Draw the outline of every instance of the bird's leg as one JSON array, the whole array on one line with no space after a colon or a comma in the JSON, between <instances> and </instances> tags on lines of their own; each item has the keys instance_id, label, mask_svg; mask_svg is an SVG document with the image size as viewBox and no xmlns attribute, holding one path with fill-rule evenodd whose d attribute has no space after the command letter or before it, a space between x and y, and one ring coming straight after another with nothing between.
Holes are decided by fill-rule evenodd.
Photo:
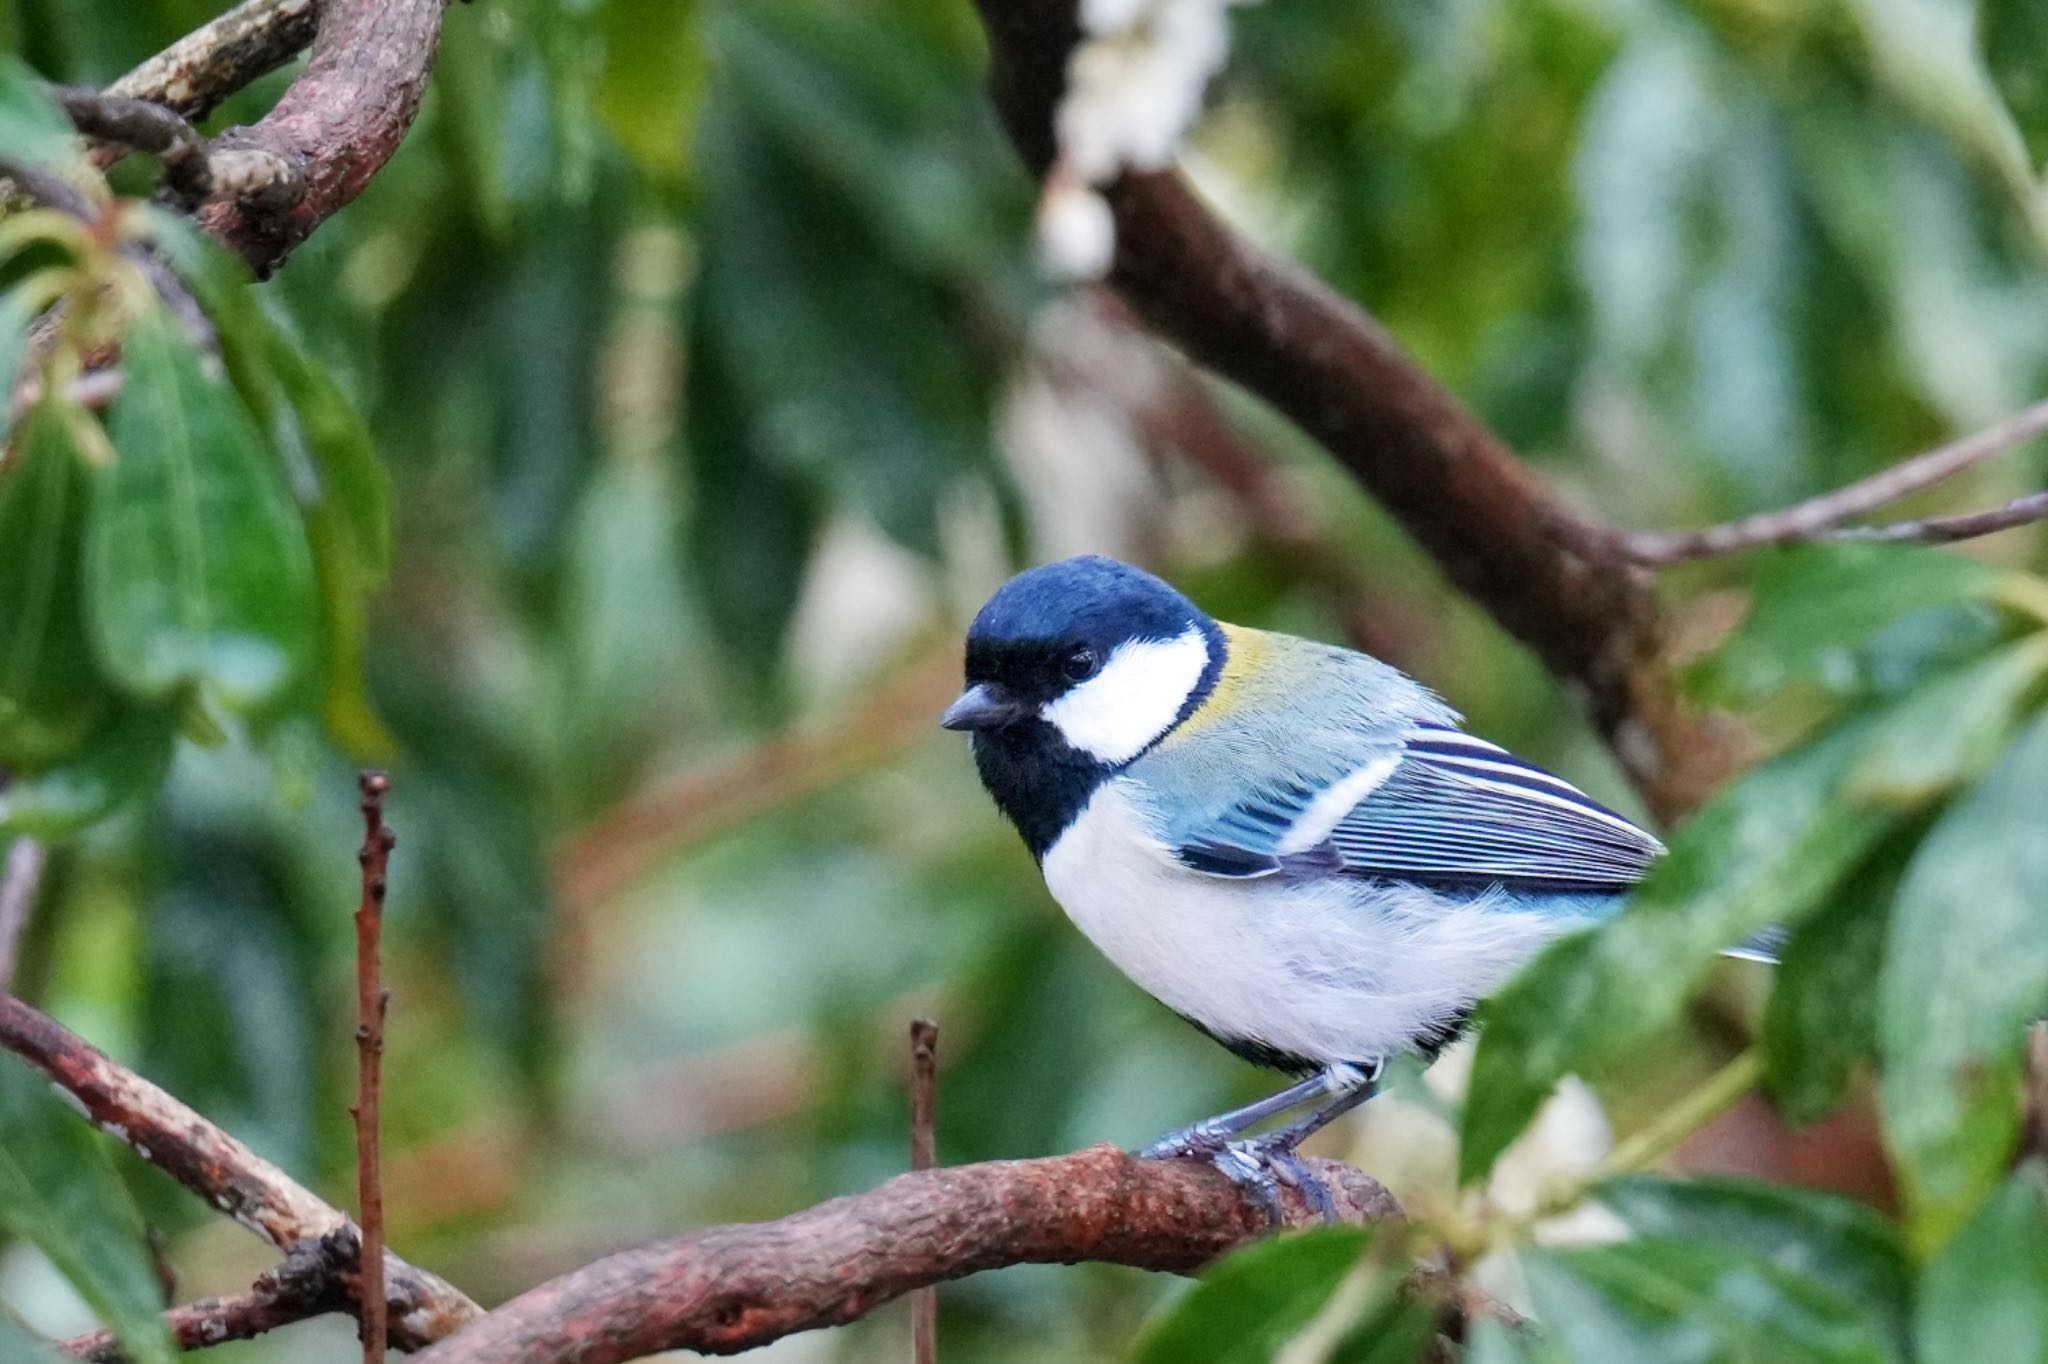
<instances>
[{"instance_id":1,"label":"bird's leg","mask_svg":"<svg viewBox=\"0 0 2048 1364\"><path fill-rule=\"evenodd\" d=\"M1279 1222L1278 1183L1296 1188L1327 1222L1336 1220L1335 1201L1327 1186L1299 1158L1297 1146L1320 1128L1366 1101L1376 1093L1383 1065L1377 1061L1365 1068L1339 1063L1266 1099L1168 1135L1137 1153L1143 1158L1200 1157L1208 1160L1256 1199L1274 1223ZM1238 1138L1238 1134L1260 1121L1301 1106L1320 1095L1327 1100L1291 1124L1254 1137Z\"/></svg>"},{"instance_id":2,"label":"bird's leg","mask_svg":"<svg viewBox=\"0 0 2048 1364\"><path fill-rule=\"evenodd\" d=\"M1190 1156L1212 1157L1234 1136L1265 1120L1293 1110L1331 1091L1325 1070L1256 1102L1195 1123L1167 1134L1134 1153L1141 1159L1165 1159Z\"/></svg>"}]
</instances>

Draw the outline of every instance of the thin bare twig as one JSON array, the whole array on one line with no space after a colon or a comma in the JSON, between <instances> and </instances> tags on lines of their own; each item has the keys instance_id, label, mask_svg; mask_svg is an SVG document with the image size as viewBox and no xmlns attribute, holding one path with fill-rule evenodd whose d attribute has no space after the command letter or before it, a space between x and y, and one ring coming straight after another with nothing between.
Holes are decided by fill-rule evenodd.
<instances>
[{"instance_id":1,"label":"thin bare twig","mask_svg":"<svg viewBox=\"0 0 2048 1364\"><path fill-rule=\"evenodd\" d=\"M1103 1144L1062 1157L947 1167L903 1175L863 1194L836 1199L773 1222L721 1226L607 1257L531 1290L417 1357L417 1364L610 1364L673 1348L732 1354L802 1330L844 1324L913 1289L1012 1264L1098 1262L1185 1273L1270 1230L1265 1212L1238 1186L1205 1162L1139 1160ZM1311 1159L1347 1220L1385 1221L1399 1216L1398 1206L1379 1184L1347 1165ZM1282 1189L1283 1221L1308 1226L1321 1220L1292 1189Z\"/></svg>"},{"instance_id":2,"label":"thin bare twig","mask_svg":"<svg viewBox=\"0 0 2048 1364\"><path fill-rule=\"evenodd\" d=\"M1981 537L2048 519L2048 491L2019 497L2001 506L1976 512L1942 515L1872 527L1842 528L1822 538L1834 540L1935 543L1952 543Z\"/></svg>"},{"instance_id":3,"label":"thin bare twig","mask_svg":"<svg viewBox=\"0 0 2048 1364\"><path fill-rule=\"evenodd\" d=\"M37 840L21 836L13 842L0 869L0 994L8 993L13 978L20 941L24 933L38 893L45 862L45 850Z\"/></svg>"},{"instance_id":4,"label":"thin bare twig","mask_svg":"<svg viewBox=\"0 0 2048 1364\"><path fill-rule=\"evenodd\" d=\"M917 1018L910 1025L911 1059L910 1096L911 1121L910 1142L911 1169L915 1172L931 1170L936 1164L936 1115L937 1023L929 1018ZM930 1285L913 1290L911 1297L913 1364L937 1364L937 1313L936 1288Z\"/></svg>"},{"instance_id":5,"label":"thin bare twig","mask_svg":"<svg viewBox=\"0 0 2048 1364\"><path fill-rule=\"evenodd\" d=\"M1782 509L1692 531L1618 533L1614 542L1634 562L1656 567L1770 545L1833 539L1946 541L1972 538L2048 516L2048 499L2023 499L1990 511L1864 528L1842 528L1841 523L1945 480L1981 462L2048 433L2048 400L2044 400L1986 429L1925 452L1860 481Z\"/></svg>"},{"instance_id":6,"label":"thin bare twig","mask_svg":"<svg viewBox=\"0 0 2048 1364\"><path fill-rule=\"evenodd\" d=\"M365 771L359 781L365 836L360 855L361 897L354 917L357 943L358 1014L356 1033L359 1067L357 1104L352 1108L357 1146L359 1210L362 1230L362 1310L360 1324L365 1364L383 1364L386 1340L383 1271L384 1226L379 1133L381 1066L389 992L380 985L381 918L387 890L388 861L396 836L383 822L383 802L390 783L383 772Z\"/></svg>"},{"instance_id":7,"label":"thin bare twig","mask_svg":"<svg viewBox=\"0 0 2048 1364\"><path fill-rule=\"evenodd\" d=\"M352 1220L171 1095L116 1062L20 999L0 994L0 1046L20 1056L75 1099L90 1120L209 1203L287 1253L303 1242L338 1236L350 1246L352 1262L362 1234ZM406 1263L386 1250L382 1262L392 1308L390 1337L400 1348L417 1349L448 1334L482 1314L469 1298L437 1276Z\"/></svg>"}]
</instances>

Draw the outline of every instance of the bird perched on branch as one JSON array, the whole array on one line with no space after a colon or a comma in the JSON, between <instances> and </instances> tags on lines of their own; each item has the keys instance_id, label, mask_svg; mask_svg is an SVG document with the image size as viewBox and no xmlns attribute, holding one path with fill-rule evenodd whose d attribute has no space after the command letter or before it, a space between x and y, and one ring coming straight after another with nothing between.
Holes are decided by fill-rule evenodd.
<instances>
[{"instance_id":1,"label":"bird perched on branch","mask_svg":"<svg viewBox=\"0 0 2048 1364\"><path fill-rule=\"evenodd\" d=\"M1017 575L980 610L967 637L965 693L943 714L943 726L969 732L981 780L1037 858L1049 890L1096 947L1134 981L1240 1057L1305 1077L1269 1098L1168 1135L1139 1154L1209 1158L1274 1208L1277 1177L1330 1214L1330 1197L1294 1154L1305 1137L1372 1095L1385 1059L1406 1050L1432 1055L1460 1033L1473 1006L1553 936L1609 915L1663 847L1655 838L1558 778L1460 730L1455 711L1397 669L1342 647L1215 622L1165 581L1116 560L1084 556ZM1244 1135L1259 1123L1300 1110L1297 1120L1256 1137Z\"/></svg>"}]
</instances>

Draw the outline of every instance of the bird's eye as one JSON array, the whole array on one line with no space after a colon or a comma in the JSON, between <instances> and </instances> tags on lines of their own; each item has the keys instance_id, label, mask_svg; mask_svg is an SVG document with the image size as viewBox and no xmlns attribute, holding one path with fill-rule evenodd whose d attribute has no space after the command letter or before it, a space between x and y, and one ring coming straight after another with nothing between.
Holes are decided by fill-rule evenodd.
<instances>
[{"instance_id":1,"label":"bird's eye","mask_svg":"<svg viewBox=\"0 0 2048 1364\"><path fill-rule=\"evenodd\" d=\"M1099 665L1097 654L1092 648L1082 646L1069 653L1062 662L1062 672L1072 682L1081 682L1092 676L1097 672Z\"/></svg>"}]
</instances>

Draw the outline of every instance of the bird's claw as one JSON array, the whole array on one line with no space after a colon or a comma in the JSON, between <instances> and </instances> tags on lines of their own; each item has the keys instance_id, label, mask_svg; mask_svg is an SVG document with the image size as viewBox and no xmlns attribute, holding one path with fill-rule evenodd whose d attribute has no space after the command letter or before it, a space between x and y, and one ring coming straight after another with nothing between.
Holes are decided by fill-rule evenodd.
<instances>
[{"instance_id":1,"label":"bird's claw","mask_svg":"<svg viewBox=\"0 0 2048 1364\"><path fill-rule=\"evenodd\" d=\"M1211 1128L1198 1124L1157 1140L1137 1153L1141 1159L1205 1159L1240 1187L1264 1211L1271 1226L1283 1223L1279 1191L1282 1185L1295 1189L1326 1223L1339 1220L1335 1200L1327 1184L1306 1165L1297 1152L1290 1134L1281 1132L1234 1140Z\"/></svg>"}]
</instances>

